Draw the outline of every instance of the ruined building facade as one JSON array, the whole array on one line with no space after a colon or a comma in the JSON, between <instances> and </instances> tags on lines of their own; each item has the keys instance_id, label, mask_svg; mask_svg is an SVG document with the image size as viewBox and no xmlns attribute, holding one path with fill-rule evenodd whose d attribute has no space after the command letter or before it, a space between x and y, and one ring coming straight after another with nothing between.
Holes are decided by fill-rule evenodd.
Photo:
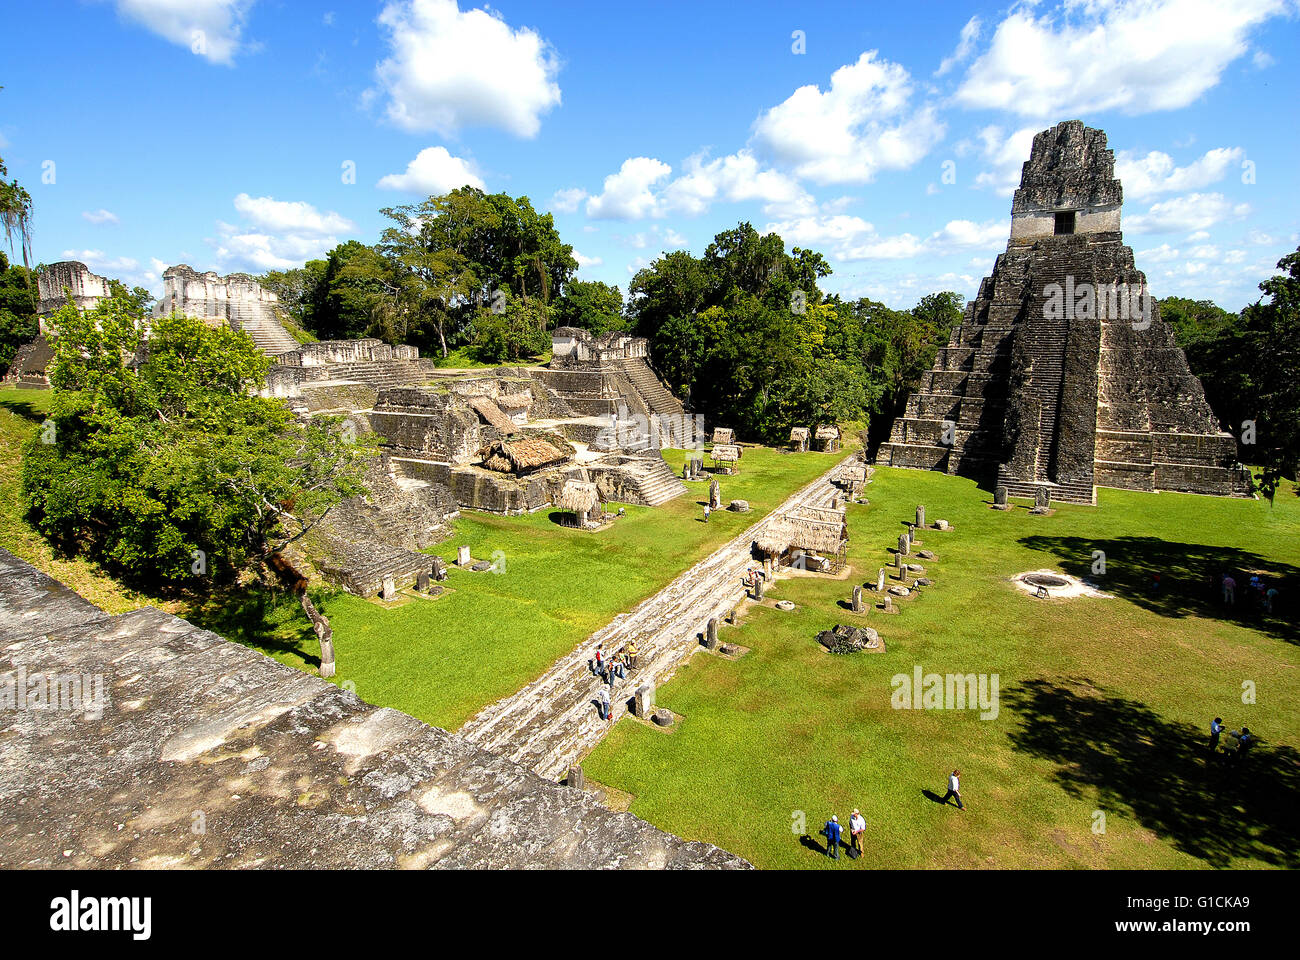
<instances>
[{"instance_id":1,"label":"ruined building facade","mask_svg":"<svg viewBox=\"0 0 1300 960\"><path fill-rule=\"evenodd\" d=\"M227 324L234 330L246 332L263 353L273 356L298 349L299 344L280 323L276 314L278 299L275 294L262 288L252 276L240 273L221 276L212 271L200 273L184 263L167 268L163 274L164 292L153 308L155 316L166 316L176 313L198 318L212 324Z\"/></svg>"},{"instance_id":2,"label":"ruined building facade","mask_svg":"<svg viewBox=\"0 0 1300 960\"><path fill-rule=\"evenodd\" d=\"M1120 230L1122 191L1104 133L1070 120L1037 134L1013 201L1010 241L963 317L877 453L878 464L940 470L1005 485L1011 495L1032 497L1045 486L1055 500L1095 504L1096 486L1232 495L1247 491L1232 436L1222 431L1169 328L1164 322Z\"/></svg>"}]
</instances>

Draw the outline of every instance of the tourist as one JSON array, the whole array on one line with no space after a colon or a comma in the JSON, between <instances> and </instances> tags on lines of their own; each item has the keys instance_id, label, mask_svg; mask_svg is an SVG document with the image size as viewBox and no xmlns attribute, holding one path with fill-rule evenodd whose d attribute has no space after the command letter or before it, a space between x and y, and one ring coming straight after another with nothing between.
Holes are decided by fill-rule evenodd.
<instances>
[{"instance_id":1,"label":"tourist","mask_svg":"<svg viewBox=\"0 0 1300 960\"><path fill-rule=\"evenodd\" d=\"M839 859L839 855L838 851L841 837L841 828L838 822L837 816L833 815L831 819L826 823L824 832L827 838L827 856L835 859Z\"/></svg>"},{"instance_id":2,"label":"tourist","mask_svg":"<svg viewBox=\"0 0 1300 960\"><path fill-rule=\"evenodd\" d=\"M630 670L635 670L637 665L637 659L639 651L634 639L628 642L626 650L628 666Z\"/></svg>"},{"instance_id":3,"label":"tourist","mask_svg":"<svg viewBox=\"0 0 1300 960\"><path fill-rule=\"evenodd\" d=\"M1208 749L1210 753L1214 753L1217 749L1223 728L1221 717L1215 717L1211 725L1211 734Z\"/></svg>"},{"instance_id":4,"label":"tourist","mask_svg":"<svg viewBox=\"0 0 1300 960\"><path fill-rule=\"evenodd\" d=\"M1267 614L1272 615L1274 611L1275 606L1279 592L1276 587L1269 587L1264 596L1264 607Z\"/></svg>"},{"instance_id":5,"label":"tourist","mask_svg":"<svg viewBox=\"0 0 1300 960\"><path fill-rule=\"evenodd\" d=\"M1251 733L1248 727L1243 727L1239 735L1234 731L1232 735L1236 742L1236 747L1230 752L1230 759L1234 764L1239 763L1249 749L1254 743L1256 738Z\"/></svg>"},{"instance_id":6,"label":"tourist","mask_svg":"<svg viewBox=\"0 0 1300 960\"><path fill-rule=\"evenodd\" d=\"M606 665L604 659L603 648L603 644L598 644L596 649L594 661L595 663L595 671L604 681L606 674Z\"/></svg>"},{"instance_id":7,"label":"tourist","mask_svg":"<svg viewBox=\"0 0 1300 960\"><path fill-rule=\"evenodd\" d=\"M623 660L624 654L624 648L620 647L616 654L611 660L609 666L609 682L612 687L616 675L620 679L625 679L626 673Z\"/></svg>"},{"instance_id":8,"label":"tourist","mask_svg":"<svg viewBox=\"0 0 1300 960\"><path fill-rule=\"evenodd\" d=\"M946 805L949 799L955 797L959 809L964 810L964 805L959 790L960 785L959 780L960 773L959 769L954 769L948 779L948 789L941 802Z\"/></svg>"},{"instance_id":9,"label":"tourist","mask_svg":"<svg viewBox=\"0 0 1300 960\"><path fill-rule=\"evenodd\" d=\"M1157 571L1152 574L1152 578L1150 586L1151 592L1155 593L1159 592L1161 581L1161 575L1159 571Z\"/></svg>"},{"instance_id":10,"label":"tourist","mask_svg":"<svg viewBox=\"0 0 1300 960\"><path fill-rule=\"evenodd\" d=\"M857 851L860 856L863 853L862 842L862 836L865 830L866 822L856 807L852 812L849 824L851 839L851 848Z\"/></svg>"},{"instance_id":11,"label":"tourist","mask_svg":"<svg viewBox=\"0 0 1300 960\"><path fill-rule=\"evenodd\" d=\"M612 715L609 692L607 686L601 685L598 694L600 717L602 721L608 721L612 719Z\"/></svg>"},{"instance_id":12,"label":"tourist","mask_svg":"<svg viewBox=\"0 0 1300 960\"><path fill-rule=\"evenodd\" d=\"M1223 600L1226 605L1231 606L1235 606L1235 594L1236 580L1229 574L1224 574L1222 580Z\"/></svg>"},{"instance_id":13,"label":"tourist","mask_svg":"<svg viewBox=\"0 0 1300 960\"><path fill-rule=\"evenodd\" d=\"M703 509L703 518L705 523L708 523L711 511L710 506L706 504Z\"/></svg>"}]
</instances>

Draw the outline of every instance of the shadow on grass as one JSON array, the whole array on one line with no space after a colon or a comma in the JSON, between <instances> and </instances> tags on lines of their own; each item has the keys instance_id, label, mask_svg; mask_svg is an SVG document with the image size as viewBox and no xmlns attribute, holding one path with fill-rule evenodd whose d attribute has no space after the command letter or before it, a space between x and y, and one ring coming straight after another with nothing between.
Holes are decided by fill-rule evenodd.
<instances>
[{"instance_id":1,"label":"shadow on grass","mask_svg":"<svg viewBox=\"0 0 1300 960\"><path fill-rule=\"evenodd\" d=\"M314 668L320 667L319 642L296 598L288 593L269 591L261 586L242 589L234 589L214 595L189 613L188 619L197 626L211 631L233 641L268 654L292 654ZM328 598L317 597L313 592L312 599L322 615L328 617Z\"/></svg>"},{"instance_id":2,"label":"shadow on grass","mask_svg":"<svg viewBox=\"0 0 1300 960\"><path fill-rule=\"evenodd\" d=\"M48 415L40 411L29 401L11 396L0 396L0 407L8 410L16 415L35 423L42 423Z\"/></svg>"},{"instance_id":3,"label":"shadow on grass","mask_svg":"<svg viewBox=\"0 0 1300 960\"><path fill-rule=\"evenodd\" d=\"M1062 570L1160 615L1171 617L1192 615L1227 620L1294 644L1300 644L1300 623L1287 611L1295 611L1294 593L1300 588L1300 568L1236 548L1171 542L1152 537L1133 536L1108 539L1062 536L1032 535L1019 540L1026 547L1056 556ZM1266 587L1276 587L1280 593L1272 615L1267 615L1249 595L1248 582L1252 574L1258 574ZM1235 605L1224 604L1217 577L1229 572L1237 582ZM1093 575L1094 550L1105 553L1107 573L1103 576ZM1153 588L1153 574L1160 574L1159 588Z\"/></svg>"},{"instance_id":4,"label":"shadow on grass","mask_svg":"<svg viewBox=\"0 0 1300 960\"><path fill-rule=\"evenodd\" d=\"M1254 859L1271 866L1300 867L1300 752L1286 745L1266 746L1267 731L1259 744L1234 767L1224 754L1207 752L1208 716L1205 731L1191 725L1167 721L1144 704L1095 687L1085 679L1056 680L1037 679L1018 684L1003 692L1003 703L1017 714L1020 724L1009 736L1014 749L1056 764L1055 780L1071 796L1095 801L1102 810L1122 811L1176 848L1215 867L1230 867L1235 859ZM1229 727L1240 727L1240 720L1229 717Z\"/></svg>"}]
</instances>

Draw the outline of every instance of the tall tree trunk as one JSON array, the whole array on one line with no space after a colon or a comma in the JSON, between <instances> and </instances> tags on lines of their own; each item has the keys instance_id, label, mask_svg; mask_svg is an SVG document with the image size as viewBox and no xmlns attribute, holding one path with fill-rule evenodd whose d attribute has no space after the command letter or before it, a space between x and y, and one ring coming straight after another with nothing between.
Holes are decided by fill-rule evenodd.
<instances>
[{"instance_id":1,"label":"tall tree trunk","mask_svg":"<svg viewBox=\"0 0 1300 960\"><path fill-rule=\"evenodd\" d=\"M321 653L319 670L320 676L327 679L334 676L336 669L334 647L332 641L332 629L327 618L319 613L305 591L299 594L300 605L308 617L319 640Z\"/></svg>"}]
</instances>

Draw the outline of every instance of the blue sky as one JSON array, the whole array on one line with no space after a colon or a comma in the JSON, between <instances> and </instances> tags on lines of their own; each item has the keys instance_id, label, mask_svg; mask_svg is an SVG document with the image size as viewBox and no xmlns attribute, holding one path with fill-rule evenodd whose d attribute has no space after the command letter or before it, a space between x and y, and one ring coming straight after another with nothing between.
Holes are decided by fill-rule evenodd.
<instances>
[{"instance_id":1,"label":"blue sky","mask_svg":"<svg viewBox=\"0 0 1300 960\"><path fill-rule=\"evenodd\" d=\"M1300 240L1297 0L1073 0L992 5L973 3L498 3L485 10L451 0L310 3L269 0L48 0L9 9L0 48L0 156L33 196L37 260L81 259L97 271L157 290L166 265L256 273L301 263L350 238L374 243L385 221L377 211L469 182L533 199L580 254L581 277L620 284L667 248L702 250L715 233L743 220L826 254L835 268L827 289L905 307L937 288L972 296L1008 237L1010 199L1033 132L1075 116L1107 131L1125 190L1124 231L1156 294L1208 298L1234 310L1258 297L1257 285Z\"/></svg>"}]
</instances>

